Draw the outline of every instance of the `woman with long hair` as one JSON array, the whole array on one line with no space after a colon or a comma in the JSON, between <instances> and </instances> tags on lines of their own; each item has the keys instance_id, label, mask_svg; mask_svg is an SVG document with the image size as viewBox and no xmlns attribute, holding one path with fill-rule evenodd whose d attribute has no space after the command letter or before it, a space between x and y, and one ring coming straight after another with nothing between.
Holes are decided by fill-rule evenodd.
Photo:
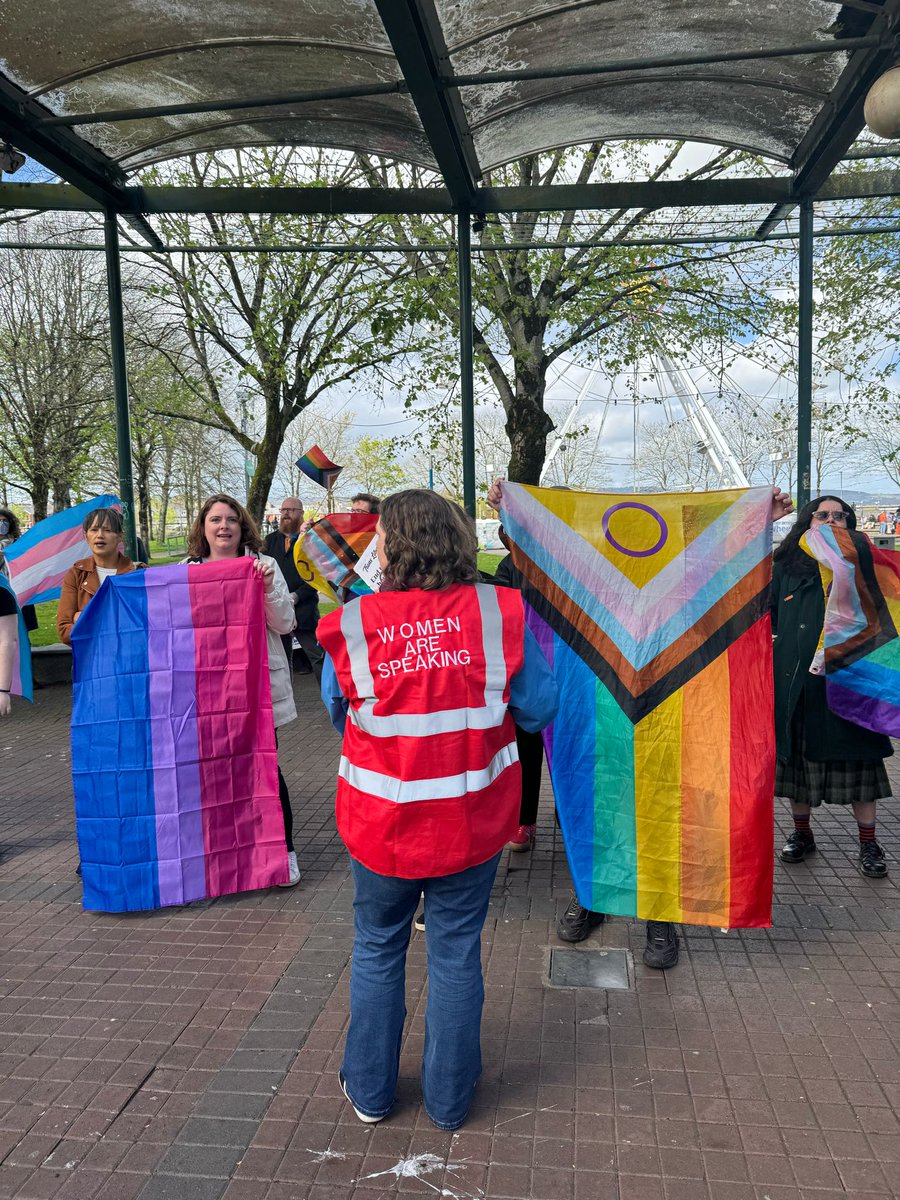
<instances>
[{"instance_id":1,"label":"woman with long hair","mask_svg":"<svg viewBox=\"0 0 900 1200\"><path fill-rule=\"evenodd\" d=\"M481 934L501 851L517 829L522 786L513 721L533 732L550 723L557 709L557 685L526 622L520 593L477 582L475 524L454 504L432 491L410 490L383 499L377 529L379 562L385 575L381 589L325 616L317 632L326 653L321 692L343 741L336 800L337 826L350 854L355 890L350 1022L340 1082L360 1120L373 1124L388 1114L394 1102L405 1013L405 960L419 895L425 894L429 988L422 1073L423 1104L435 1126L450 1131L464 1122L481 1069L480 1027L484 993L480 959Z\"/></svg>"},{"instance_id":2,"label":"woman with long hair","mask_svg":"<svg viewBox=\"0 0 900 1200\"><path fill-rule=\"evenodd\" d=\"M57 629L62 642L71 645L71 631L81 614L107 577L131 572L136 569L134 562L122 554L119 548L123 537L123 523L120 511L112 508L98 508L91 511L84 520L82 527L91 552L91 557L76 561L63 578L57 612Z\"/></svg>"},{"instance_id":3,"label":"woman with long hair","mask_svg":"<svg viewBox=\"0 0 900 1200\"><path fill-rule=\"evenodd\" d=\"M817 561L804 551L799 540L807 530L832 524L851 531L862 555L871 554L866 536L856 533L856 517L851 507L838 496L817 496L799 511L796 523L775 552L772 589L772 615L774 639L776 760L775 794L790 801L794 827L781 852L782 861L796 865L817 849L811 826L811 809L822 804L851 805L857 822L859 839L858 870L869 878L883 878L887 873L885 856L875 837L877 801L892 794L883 760L893 753L889 739L836 716L827 706L825 679L809 671L824 626L825 600Z\"/></svg>"},{"instance_id":4,"label":"woman with long hair","mask_svg":"<svg viewBox=\"0 0 900 1200\"><path fill-rule=\"evenodd\" d=\"M278 728L297 718L293 695L290 671L282 640L294 627L294 610L284 578L274 559L261 553L262 543L258 529L251 515L241 503L228 494L218 493L208 498L201 507L188 535L186 563L200 563L252 556L265 585L268 662L276 737ZM289 866L289 881L281 886L294 886L300 881L300 874L292 836L293 816L287 785L279 765L278 772L279 794L283 814Z\"/></svg>"}]
</instances>

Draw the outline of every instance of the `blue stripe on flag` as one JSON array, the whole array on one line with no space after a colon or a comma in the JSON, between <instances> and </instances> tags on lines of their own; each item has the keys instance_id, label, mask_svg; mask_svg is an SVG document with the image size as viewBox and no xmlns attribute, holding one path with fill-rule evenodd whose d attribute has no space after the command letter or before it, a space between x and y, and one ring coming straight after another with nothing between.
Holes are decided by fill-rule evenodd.
<instances>
[{"instance_id":1,"label":"blue stripe on flag","mask_svg":"<svg viewBox=\"0 0 900 1200\"><path fill-rule=\"evenodd\" d=\"M147 596L144 571L105 580L73 628L74 680L72 722L72 762L78 841L81 854L85 909L102 911L141 911L159 906L155 802L150 712Z\"/></svg>"}]
</instances>

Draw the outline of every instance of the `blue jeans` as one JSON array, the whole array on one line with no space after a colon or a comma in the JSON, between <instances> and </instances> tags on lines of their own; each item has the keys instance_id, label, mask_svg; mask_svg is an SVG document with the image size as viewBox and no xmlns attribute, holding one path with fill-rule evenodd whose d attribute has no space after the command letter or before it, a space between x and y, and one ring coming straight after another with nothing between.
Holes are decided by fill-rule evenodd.
<instances>
[{"instance_id":1,"label":"blue jeans","mask_svg":"<svg viewBox=\"0 0 900 1200\"><path fill-rule=\"evenodd\" d=\"M420 895L425 892L426 940L429 987L422 1072L423 1105L433 1123L442 1129L453 1130L464 1122L481 1069L480 1030L484 993L480 954L481 935L500 854L484 863L445 877L411 880L376 874L350 858L355 887L354 907L355 937L352 959L351 1014L342 1071L353 1105L368 1116L385 1117L395 1100L405 1008L405 965L411 929Z\"/></svg>"}]
</instances>

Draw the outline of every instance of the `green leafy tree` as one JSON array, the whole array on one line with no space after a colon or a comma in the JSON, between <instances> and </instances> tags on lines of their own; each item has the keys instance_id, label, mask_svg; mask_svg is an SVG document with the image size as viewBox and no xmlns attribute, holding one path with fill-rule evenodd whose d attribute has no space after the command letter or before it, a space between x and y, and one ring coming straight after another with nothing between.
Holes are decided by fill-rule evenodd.
<instances>
[{"instance_id":1,"label":"green leafy tree","mask_svg":"<svg viewBox=\"0 0 900 1200\"><path fill-rule=\"evenodd\" d=\"M358 438L352 450L351 470L354 478L360 482L364 491L380 496L387 495L402 488L406 481L406 473L403 467L397 460L397 444L394 439L365 436Z\"/></svg>"},{"instance_id":2,"label":"green leafy tree","mask_svg":"<svg viewBox=\"0 0 900 1200\"><path fill-rule=\"evenodd\" d=\"M778 303L771 288L785 254L768 246L762 259L752 246L644 248L627 243L662 232L690 233L697 221L690 213L671 212L662 220L652 210L616 210L597 214L517 212L488 217L478 232L473 270L474 343L479 368L491 382L504 409L510 447L509 478L536 484L545 459L547 437L554 425L545 404L549 370L562 360L600 363L611 376L662 343L671 354L687 353L698 341L721 341L767 328ZM677 178L705 179L735 172L746 157L732 151L715 152L700 167L684 168L683 143L598 144L536 156L490 173L484 182L496 186L602 183L630 175L658 180ZM397 242L406 245L411 273L425 293L410 298L414 320L459 323L455 273L447 269L447 252L419 249L430 242L453 240L453 229L440 219L417 217L392 221ZM407 170L362 158L370 185L396 185L411 177ZM447 371L447 360L432 356L434 378ZM535 241L553 243L550 248L524 248Z\"/></svg>"},{"instance_id":3,"label":"green leafy tree","mask_svg":"<svg viewBox=\"0 0 900 1200\"><path fill-rule=\"evenodd\" d=\"M194 390L194 411L178 412L226 433L256 460L247 505L261 518L277 467L280 449L292 420L330 390L368 372L374 380L409 349L406 315L398 311L390 286L393 271L406 272L402 259L386 272L362 253L238 253L225 249L220 253L157 256L151 299L186 331L187 353L172 358ZM272 148L195 157L166 173L166 182L211 186L349 186L358 180L358 170L347 155ZM374 223L326 216L167 216L160 219L164 236L171 242L264 245L367 240ZM250 389L259 417L255 433L241 425L238 389Z\"/></svg>"}]
</instances>

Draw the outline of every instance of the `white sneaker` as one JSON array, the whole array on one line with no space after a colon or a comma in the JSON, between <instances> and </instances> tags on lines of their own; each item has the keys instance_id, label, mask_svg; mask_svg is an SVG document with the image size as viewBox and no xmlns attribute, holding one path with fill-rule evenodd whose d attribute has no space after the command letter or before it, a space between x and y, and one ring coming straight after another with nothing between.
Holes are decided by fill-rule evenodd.
<instances>
[{"instance_id":1,"label":"white sneaker","mask_svg":"<svg viewBox=\"0 0 900 1200\"><path fill-rule=\"evenodd\" d=\"M356 1115L362 1123L371 1124L376 1124L383 1118L367 1115L356 1108L348 1093L345 1080L341 1072L339 1074L339 1080L341 1088L346 1098L353 1108Z\"/></svg>"},{"instance_id":2,"label":"white sneaker","mask_svg":"<svg viewBox=\"0 0 900 1200\"><path fill-rule=\"evenodd\" d=\"M288 854L289 878L287 882L277 885L284 888L296 886L300 880L300 873L295 851L290 851Z\"/></svg>"}]
</instances>

